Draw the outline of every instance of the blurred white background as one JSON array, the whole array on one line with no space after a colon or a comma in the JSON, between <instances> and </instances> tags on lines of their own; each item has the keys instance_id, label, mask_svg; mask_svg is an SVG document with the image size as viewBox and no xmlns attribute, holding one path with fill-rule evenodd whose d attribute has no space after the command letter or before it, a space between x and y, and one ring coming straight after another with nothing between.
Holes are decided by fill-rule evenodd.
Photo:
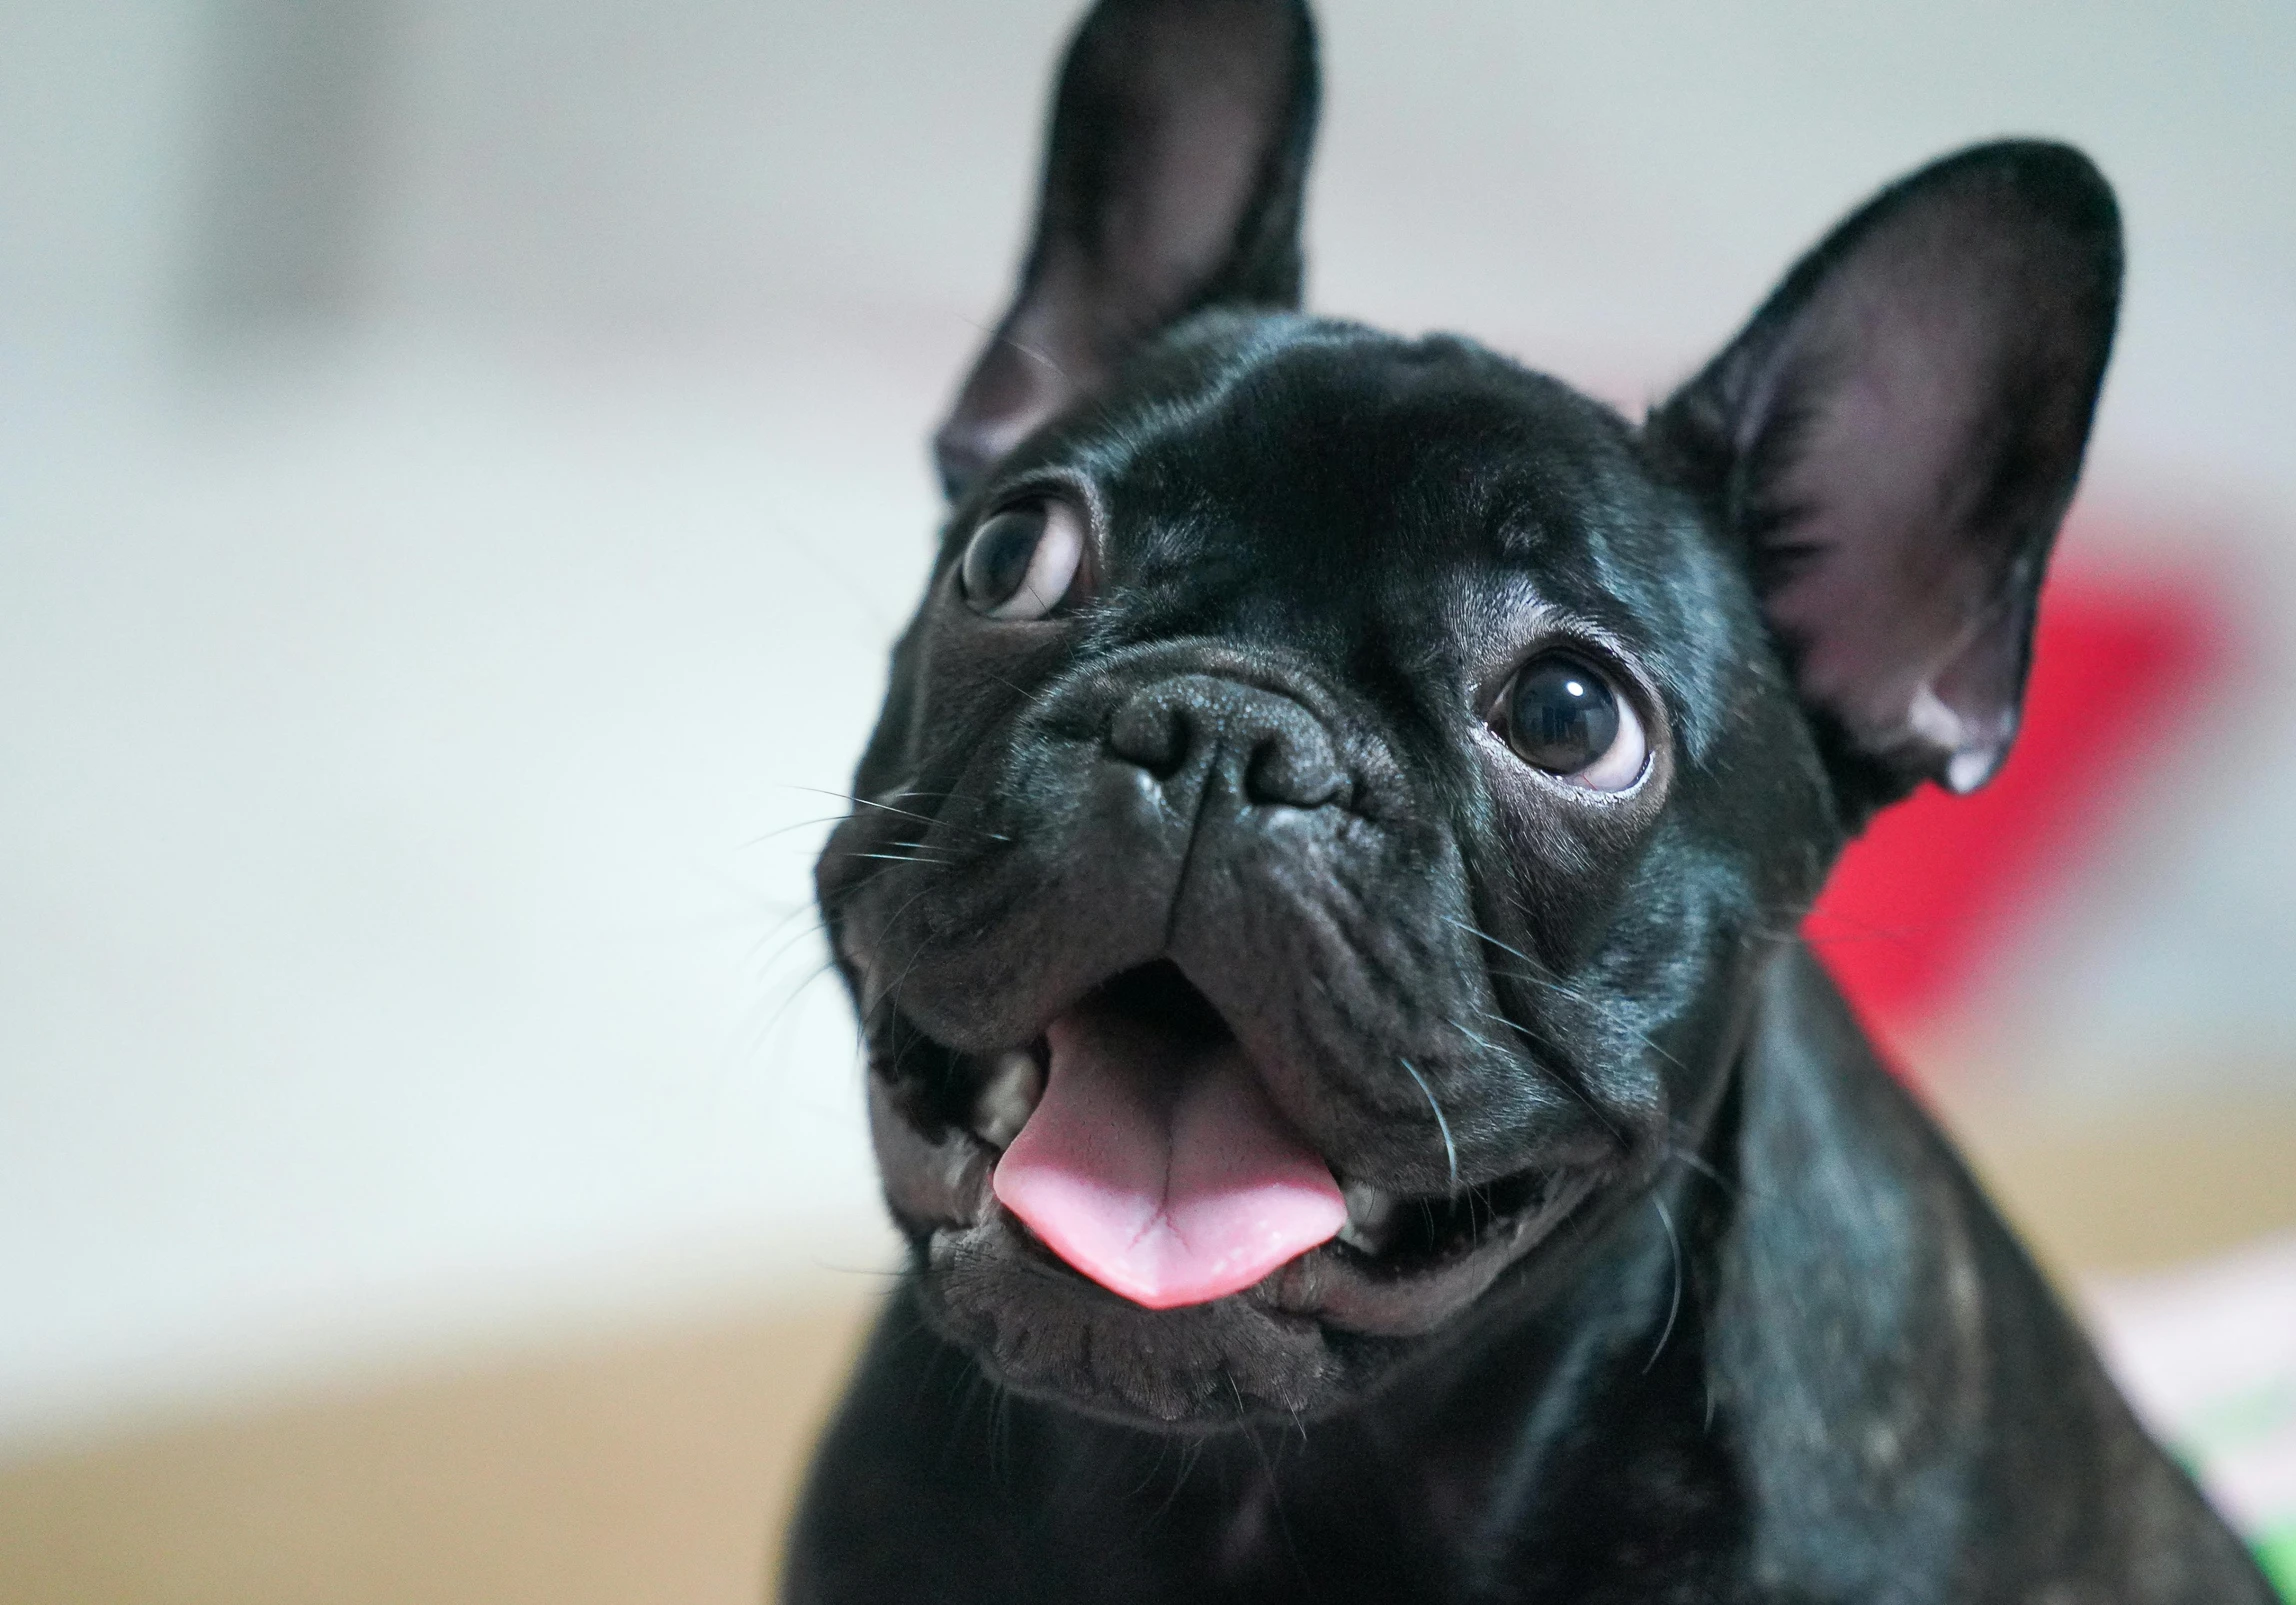
<instances>
[{"instance_id":1,"label":"blurred white background","mask_svg":"<svg viewBox=\"0 0 2296 1605\"><path fill-rule=\"evenodd\" d=\"M143 1409L339 1369L865 1275L890 1259L866 1158L851 1033L806 904L808 859L863 736L937 513L922 444L948 387L1003 298L1029 205L1047 69L1075 10L1066 0L918 4L705 0L5 0L0 5L0 1442L27 1444ZM2240 609L2243 678L2163 728L2114 850L2022 948L1960 1038L1995 1069L2097 1097L2194 1099L2239 1082L2289 1083L2296 1004L2296 721L2287 704L2296 589L2296 10L2256 5L1393 4L1328 0L1325 119L1310 221L1313 303L1405 329L1455 325L1628 406L1652 399L1728 334L1792 256L1881 181L1973 138L2035 132L2081 143L2120 187L2131 237L2130 290L2077 539L2223 575Z\"/></svg>"}]
</instances>

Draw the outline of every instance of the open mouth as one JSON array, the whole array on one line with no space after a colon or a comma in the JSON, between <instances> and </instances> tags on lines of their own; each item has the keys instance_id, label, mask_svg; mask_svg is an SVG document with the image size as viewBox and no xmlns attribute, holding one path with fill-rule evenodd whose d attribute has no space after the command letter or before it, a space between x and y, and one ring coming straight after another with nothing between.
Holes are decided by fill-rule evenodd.
<instances>
[{"instance_id":1,"label":"open mouth","mask_svg":"<svg viewBox=\"0 0 2296 1605\"><path fill-rule=\"evenodd\" d=\"M1284 1118L1228 1023L1173 962L1163 959L1113 977L1055 1019L1032 1045L983 1059L941 1048L898 1020L879 1050L875 1092L923 1143L879 1141L895 1206L927 1226L962 1231L1000 1224L1041 1256L1141 1307L1164 1310L1239 1295L1280 1310L1330 1317L1368 1331L1416 1326L1470 1298L1584 1191L1583 1178L1545 1166L1432 1194L1403 1194L1332 1165Z\"/></svg>"}]
</instances>

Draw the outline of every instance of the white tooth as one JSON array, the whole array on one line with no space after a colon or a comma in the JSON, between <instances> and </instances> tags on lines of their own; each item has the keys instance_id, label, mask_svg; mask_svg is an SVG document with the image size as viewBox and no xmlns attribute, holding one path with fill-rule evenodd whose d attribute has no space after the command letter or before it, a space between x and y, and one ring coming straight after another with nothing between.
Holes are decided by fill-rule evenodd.
<instances>
[{"instance_id":1,"label":"white tooth","mask_svg":"<svg viewBox=\"0 0 2296 1605\"><path fill-rule=\"evenodd\" d=\"M1397 1197L1381 1189L1360 1183L1351 1183L1342 1189L1348 1212L1347 1222L1338 1235L1341 1241L1366 1253L1377 1253L1386 1238L1398 1205Z\"/></svg>"},{"instance_id":2,"label":"white tooth","mask_svg":"<svg viewBox=\"0 0 2296 1605\"><path fill-rule=\"evenodd\" d=\"M1032 1053L1013 1051L1000 1055L976 1098L972 1116L972 1130L990 1145L1001 1148L1010 1144L1042 1098L1043 1077Z\"/></svg>"}]
</instances>

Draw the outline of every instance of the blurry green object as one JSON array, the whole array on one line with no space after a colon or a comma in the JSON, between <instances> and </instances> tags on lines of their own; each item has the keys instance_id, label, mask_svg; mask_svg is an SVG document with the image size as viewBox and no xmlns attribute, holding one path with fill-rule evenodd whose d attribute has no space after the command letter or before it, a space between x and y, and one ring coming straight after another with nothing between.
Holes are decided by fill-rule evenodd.
<instances>
[{"instance_id":1,"label":"blurry green object","mask_svg":"<svg viewBox=\"0 0 2296 1605\"><path fill-rule=\"evenodd\" d=\"M2178 1438L2179 1458L2203 1481L2226 1460L2261 1448L2267 1450L2296 1433L2296 1381L2276 1376L2264 1384L2219 1397L2188 1419ZM2259 1562L2283 1597L2296 1605L2296 1515L2273 1519L2249 1536Z\"/></svg>"},{"instance_id":2,"label":"blurry green object","mask_svg":"<svg viewBox=\"0 0 2296 1605\"><path fill-rule=\"evenodd\" d=\"M2261 1384L2216 1397L2187 1420L2177 1435L2180 1446L2205 1462L2270 1443L2283 1436L2296 1433L2296 1377L2273 1376Z\"/></svg>"},{"instance_id":3,"label":"blurry green object","mask_svg":"<svg viewBox=\"0 0 2296 1605\"><path fill-rule=\"evenodd\" d=\"M2296 1605L2296 1521L2291 1521L2258 1536L2255 1549L2263 1568L2284 1597Z\"/></svg>"},{"instance_id":4,"label":"blurry green object","mask_svg":"<svg viewBox=\"0 0 2296 1605\"><path fill-rule=\"evenodd\" d=\"M2248 1541L2259 1564L2283 1598L2296 1605L2296 1230L2255 1241L2214 1259L2143 1276L2092 1283L2087 1293L2111 1366L2141 1413Z\"/></svg>"},{"instance_id":5,"label":"blurry green object","mask_svg":"<svg viewBox=\"0 0 2296 1605\"><path fill-rule=\"evenodd\" d=\"M2223 1395L2189 1417L2179 1437L2180 1458L2206 1483L2212 1467L2245 1452L2270 1448L2296 1435L2296 1380L2277 1375L2262 1385ZM2250 1536L2261 1565L2285 1599L2296 1605L2296 1514L2276 1517Z\"/></svg>"}]
</instances>

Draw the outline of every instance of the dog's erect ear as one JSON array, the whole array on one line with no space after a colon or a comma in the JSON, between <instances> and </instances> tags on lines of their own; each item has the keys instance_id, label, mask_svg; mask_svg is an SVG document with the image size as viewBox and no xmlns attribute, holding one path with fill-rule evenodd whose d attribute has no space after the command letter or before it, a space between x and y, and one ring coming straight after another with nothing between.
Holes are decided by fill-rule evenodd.
<instances>
[{"instance_id":1,"label":"dog's erect ear","mask_svg":"<svg viewBox=\"0 0 2296 1605\"><path fill-rule=\"evenodd\" d=\"M1215 304L1296 307L1302 278L1299 235L1303 187L1316 113L1317 81L1313 27L1302 0L1101 0L1085 18L1069 48L1056 92L1039 218L1015 299L965 383L933 445L944 485L954 498L1039 424L1105 386L1129 351L1181 316Z\"/></svg>"},{"instance_id":2,"label":"dog's erect ear","mask_svg":"<svg viewBox=\"0 0 2296 1605\"><path fill-rule=\"evenodd\" d=\"M2014 142L1981 146L1942 160L1882 192L1805 257L1731 345L1650 419L1649 438L1744 538L1771 625L1788 656L1852 822L1929 778L1966 793L1996 770L2015 734L2043 565L2077 477L2116 320L2121 264L2119 220L2110 188L2083 155L2057 144Z\"/></svg>"}]
</instances>

